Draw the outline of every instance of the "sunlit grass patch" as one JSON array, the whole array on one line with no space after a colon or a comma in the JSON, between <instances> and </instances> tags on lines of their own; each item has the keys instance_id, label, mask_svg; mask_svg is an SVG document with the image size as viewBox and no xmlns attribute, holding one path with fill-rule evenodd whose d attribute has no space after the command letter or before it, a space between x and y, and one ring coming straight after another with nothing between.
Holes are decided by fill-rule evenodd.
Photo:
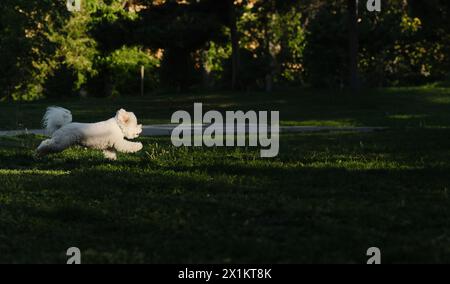
<instances>
[{"instance_id":1,"label":"sunlit grass patch","mask_svg":"<svg viewBox=\"0 0 450 284\"><path fill-rule=\"evenodd\" d=\"M427 117L427 115L419 114L407 114L409 115L403 114L396 114L394 115L389 115L388 118L395 119L403 120L418 119L423 119Z\"/></svg>"},{"instance_id":2,"label":"sunlit grass patch","mask_svg":"<svg viewBox=\"0 0 450 284\"><path fill-rule=\"evenodd\" d=\"M70 173L71 172L66 171L50 170L39 170L35 169L19 170L4 169L0 169L0 175L16 175L14 176L23 175L46 175L57 176L66 175Z\"/></svg>"}]
</instances>

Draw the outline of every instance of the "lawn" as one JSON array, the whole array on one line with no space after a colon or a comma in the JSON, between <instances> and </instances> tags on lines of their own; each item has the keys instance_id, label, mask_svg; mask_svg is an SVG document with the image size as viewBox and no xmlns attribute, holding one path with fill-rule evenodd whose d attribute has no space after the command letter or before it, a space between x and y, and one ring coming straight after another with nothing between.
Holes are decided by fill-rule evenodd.
<instances>
[{"instance_id":1,"label":"lawn","mask_svg":"<svg viewBox=\"0 0 450 284\"><path fill-rule=\"evenodd\" d=\"M280 110L281 125L353 126L386 126L398 128L417 127L450 127L450 88L425 86L406 88L392 88L376 90L366 90L357 95L351 95L340 91L301 89L279 92L271 94L259 93L234 93L228 92L177 94L158 94L141 97L133 97L108 99L94 98L69 98L62 100L47 100L25 103L0 103L0 130L39 128L43 114L47 106L56 105L68 108L73 112L74 120L81 122L89 122L106 119L112 117L117 109L123 108L135 112L140 120L145 124L169 123L172 113L178 110L185 110L193 112L193 102L203 102L204 111L211 109L222 111L231 110Z\"/></svg>"},{"instance_id":2,"label":"lawn","mask_svg":"<svg viewBox=\"0 0 450 284\"><path fill-rule=\"evenodd\" d=\"M279 106L284 123L299 124L314 122L318 124L391 126L389 130L371 133L339 132L284 134L280 136L280 155L272 159L260 158L258 148L173 148L168 137L140 138L146 148L136 155L120 155L117 162L106 162L99 152L77 148L42 159L35 158L33 151L43 137L31 136L0 138L0 263L13 262L65 263L67 248L75 246L81 249L84 263L297 263L366 263L366 250L373 246L381 248L383 263L414 262L450 262L450 128L450 91L446 89L415 89L373 91L364 98L342 95L343 102L325 93L298 95L288 93L271 96L250 94L239 97L235 94L182 96L170 97L174 103L164 109L163 97L110 101L94 104L95 99L63 101L61 105L70 107L81 120L106 117L111 107L129 106L148 122L163 121L170 112L180 107L192 108L192 101L208 102L210 108L233 109L275 109ZM1 105L5 129L14 127L5 113L14 113L14 107L27 117L21 126L36 127L40 119L31 116L42 112L47 102Z\"/></svg>"}]
</instances>

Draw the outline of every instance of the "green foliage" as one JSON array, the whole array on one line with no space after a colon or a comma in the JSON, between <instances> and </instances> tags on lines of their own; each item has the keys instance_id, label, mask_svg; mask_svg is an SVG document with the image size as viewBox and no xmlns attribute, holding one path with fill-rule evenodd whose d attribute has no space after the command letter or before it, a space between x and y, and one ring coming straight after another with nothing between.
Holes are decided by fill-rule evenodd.
<instances>
[{"instance_id":1,"label":"green foliage","mask_svg":"<svg viewBox=\"0 0 450 284\"><path fill-rule=\"evenodd\" d=\"M51 26L60 27L67 16L64 3L60 1L42 0L4 0L0 6L0 56L0 86L2 87L0 91L0 97L11 99L20 99L29 100L42 97L43 85L46 79L56 66L52 58L57 46L50 41L48 36Z\"/></svg>"},{"instance_id":2,"label":"green foliage","mask_svg":"<svg viewBox=\"0 0 450 284\"><path fill-rule=\"evenodd\" d=\"M339 87L343 86L347 76L348 60L348 55L347 24L345 11L345 7L335 3L325 3L317 13L310 21L306 38L306 45L304 53L304 61L305 75L309 83L316 87Z\"/></svg>"},{"instance_id":3,"label":"green foliage","mask_svg":"<svg viewBox=\"0 0 450 284\"><path fill-rule=\"evenodd\" d=\"M431 24L423 14L420 19L416 12L415 1L392 1L385 2L382 13L371 13L360 7L359 22L359 58L360 78L365 86L380 86L417 85L443 79L448 71L448 53L446 38L441 32L433 31L436 27ZM348 56L347 17L344 4L340 3L324 3L309 24L305 54L305 72L309 82L314 86L327 87L346 86L348 79ZM429 9L438 14L442 5L430 6Z\"/></svg>"},{"instance_id":4,"label":"green foliage","mask_svg":"<svg viewBox=\"0 0 450 284\"><path fill-rule=\"evenodd\" d=\"M74 93L80 90L82 86L87 83L88 78L98 73L94 66L94 59L98 54L96 41L88 34L88 26L91 20L90 2L84 3L83 10L74 14L69 18L61 29L54 29L49 35L49 40L58 47L54 55L54 59L58 65L58 69L54 72L47 82L46 87L46 92L47 96L62 96ZM62 90L66 94L59 94Z\"/></svg>"},{"instance_id":5,"label":"green foliage","mask_svg":"<svg viewBox=\"0 0 450 284\"><path fill-rule=\"evenodd\" d=\"M95 16L99 16L115 22L117 14L130 19L136 18L136 14L125 12L122 8L122 1L110 1L106 3L102 1L87 0L82 2L83 7L81 12L71 13L66 11L65 3L61 0L56 4L52 1L16 1L8 0L1 3L0 12L7 17L1 17L0 30L1 39L0 50L0 56L3 64L0 68L0 85L5 86L2 89L4 98L19 100L34 100L44 96L59 97L77 93L87 85L88 81L98 76L103 70L98 68L101 64L96 61L108 62L108 54L100 54L96 40L90 34L91 25L99 21ZM154 60L147 56L139 55L136 50L131 50L131 55L107 68L120 72L115 76L122 88L126 79L133 75L123 73L135 59L134 65L143 64L151 71L155 64ZM153 88L155 83L155 77L151 73L146 83ZM119 67L121 61L125 66Z\"/></svg>"},{"instance_id":6,"label":"green foliage","mask_svg":"<svg viewBox=\"0 0 450 284\"><path fill-rule=\"evenodd\" d=\"M108 56L101 59L102 64L107 68L109 73L112 74L112 80L114 83L114 91L120 94L129 95L139 94L140 90L140 78L141 66L143 66L146 74L144 84L144 89L146 92L155 90L159 82L158 72L154 70L159 67L160 61L153 55L152 55L150 50L143 51L142 48L136 47L130 48L124 47L113 52Z\"/></svg>"},{"instance_id":7,"label":"green foliage","mask_svg":"<svg viewBox=\"0 0 450 284\"><path fill-rule=\"evenodd\" d=\"M307 1L281 1L273 0L237 1L234 6L235 12L231 13L229 0L190 0L183 4L173 1L138 0L134 1L112 0L83 0L82 12L68 13L64 1L41 0L3 0L0 6L0 88L0 99L33 100L45 97L59 97L84 93L88 90L89 95L106 96L135 93L138 89L136 77L140 65L146 66L146 90L166 88L174 90L186 90L192 87L228 88L232 77L231 30L235 13L239 37L238 85L246 89L269 89L273 86L311 85L322 87L346 87L348 79L349 59L346 1L311 0ZM370 13L365 10L363 1L359 1L359 60L360 78L364 86L383 86L414 85L448 80L450 67L449 2L441 0L420 1L416 0L401 1L385 0L382 13Z\"/></svg>"},{"instance_id":8,"label":"green foliage","mask_svg":"<svg viewBox=\"0 0 450 284\"><path fill-rule=\"evenodd\" d=\"M210 41L224 42L223 28L224 22L221 13L224 12L218 9L225 1L218 1L204 0L202 1L194 1L189 5L178 4L173 1L169 1L162 5L154 6L140 14L141 18L137 21L134 32L135 38L137 42L153 48L163 48L165 52L161 64L160 74L162 87L180 90L186 89L201 82L202 65L197 63L196 53L207 45Z\"/></svg>"},{"instance_id":9,"label":"green foliage","mask_svg":"<svg viewBox=\"0 0 450 284\"><path fill-rule=\"evenodd\" d=\"M230 42L222 46L220 43L210 42L204 56L205 65L205 69L207 73L211 75L214 79L219 81L227 79L223 77L227 60L229 60L231 56L232 50Z\"/></svg>"},{"instance_id":10,"label":"green foliage","mask_svg":"<svg viewBox=\"0 0 450 284\"><path fill-rule=\"evenodd\" d=\"M391 13L383 16L378 16L364 15L366 21L362 23L360 66L367 85L383 86L388 85L415 85L442 79L445 75L444 69L446 57L444 47L445 42L441 40L435 41L428 40L428 28L420 18L410 16L411 12L399 4L391 3Z\"/></svg>"},{"instance_id":11,"label":"green foliage","mask_svg":"<svg viewBox=\"0 0 450 284\"><path fill-rule=\"evenodd\" d=\"M243 79L244 85L255 84L260 87L264 86L267 76L273 77L275 82L285 81L286 82L297 82L301 80L303 53L305 41L305 34L302 24L303 19L300 9L294 6L285 7L276 5L275 1L260 1L250 8L246 9L238 24L241 35L241 46L244 48L242 60L242 73L247 74ZM253 79L248 76L253 74Z\"/></svg>"},{"instance_id":12,"label":"green foliage","mask_svg":"<svg viewBox=\"0 0 450 284\"><path fill-rule=\"evenodd\" d=\"M303 21L302 15L296 8L290 8L292 9L282 16L281 21L278 23L280 31L282 35L280 39L281 45L283 47L281 55L281 76L287 81L291 83L298 82L302 80L303 69L302 65L304 57L304 50L306 42L306 38L305 31L302 25Z\"/></svg>"}]
</instances>

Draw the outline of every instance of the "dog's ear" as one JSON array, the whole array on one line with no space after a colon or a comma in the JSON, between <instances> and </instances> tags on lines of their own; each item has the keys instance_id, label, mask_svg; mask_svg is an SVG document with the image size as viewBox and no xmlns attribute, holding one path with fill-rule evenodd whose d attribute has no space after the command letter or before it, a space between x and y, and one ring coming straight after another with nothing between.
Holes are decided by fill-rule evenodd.
<instances>
[{"instance_id":1,"label":"dog's ear","mask_svg":"<svg viewBox=\"0 0 450 284\"><path fill-rule=\"evenodd\" d=\"M130 118L129 114L124 109L120 109L117 113L117 119L121 122L125 124L127 124L129 122Z\"/></svg>"}]
</instances>

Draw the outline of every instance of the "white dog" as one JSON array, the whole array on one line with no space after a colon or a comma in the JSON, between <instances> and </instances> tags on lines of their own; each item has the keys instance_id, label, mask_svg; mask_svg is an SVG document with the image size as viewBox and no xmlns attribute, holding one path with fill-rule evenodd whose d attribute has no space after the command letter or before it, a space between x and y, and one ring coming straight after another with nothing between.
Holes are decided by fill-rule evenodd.
<instances>
[{"instance_id":1,"label":"white dog","mask_svg":"<svg viewBox=\"0 0 450 284\"><path fill-rule=\"evenodd\" d=\"M142 143L135 142L131 142L125 139L136 139L142 132L142 125L137 125L137 119L134 113L128 112L122 109L117 112L116 116L108 120L102 122L87 124L89 123L72 123L72 115L70 111L59 107L49 107L47 110L43 119L43 126L51 137L41 143L37 150L38 156L43 156L48 154L61 152L74 145L80 145L90 148L102 150L106 158L112 160L116 160L117 156L115 151L126 153L134 153L140 151L143 147Z\"/></svg>"}]
</instances>

